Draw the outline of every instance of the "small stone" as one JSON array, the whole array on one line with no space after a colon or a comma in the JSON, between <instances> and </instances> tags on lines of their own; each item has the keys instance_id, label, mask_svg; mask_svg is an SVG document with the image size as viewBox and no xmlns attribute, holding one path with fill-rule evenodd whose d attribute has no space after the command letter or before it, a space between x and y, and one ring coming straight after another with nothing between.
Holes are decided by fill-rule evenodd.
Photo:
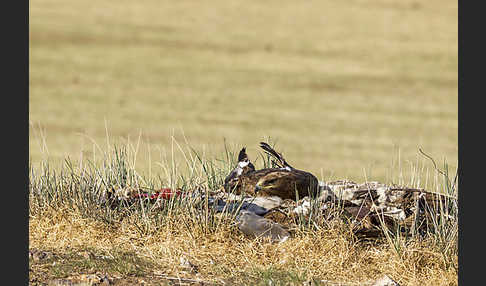
<instances>
[{"instance_id":1,"label":"small stone","mask_svg":"<svg viewBox=\"0 0 486 286\"><path fill-rule=\"evenodd\" d=\"M238 224L238 229L248 236L257 237L269 238L273 242L284 242L290 237L290 233L277 223L270 220L257 215L251 212L242 210L237 218Z\"/></svg>"},{"instance_id":2,"label":"small stone","mask_svg":"<svg viewBox=\"0 0 486 286\"><path fill-rule=\"evenodd\" d=\"M198 273L198 266L192 263L187 259L186 258L181 256L179 259L180 263L180 266L188 270L193 273Z\"/></svg>"}]
</instances>

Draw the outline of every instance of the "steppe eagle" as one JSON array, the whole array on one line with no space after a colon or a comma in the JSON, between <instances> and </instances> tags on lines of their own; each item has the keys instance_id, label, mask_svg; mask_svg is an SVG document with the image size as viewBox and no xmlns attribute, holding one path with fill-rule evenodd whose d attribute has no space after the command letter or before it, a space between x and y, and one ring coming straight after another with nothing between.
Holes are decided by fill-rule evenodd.
<instances>
[{"instance_id":1,"label":"steppe eagle","mask_svg":"<svg viewBox=\"0 0 486 286\"><path fill-rule=\"evenodd\" d=\"M246 154L246 147L241 150L238 157L239 161L237 165L225 179L224 188L226 192L233 192L237 194L245 193L256 196L277 196L283 199L290 199L294 200L308 196L316 197L318 190L318 181L316 177L308 172L296 169L289 165L285 160L281 154L277 152L265 142L260 142L260 147L275 160L272 160L278 168L267 168L256 170Z\"/></svg>"}]
</instances>

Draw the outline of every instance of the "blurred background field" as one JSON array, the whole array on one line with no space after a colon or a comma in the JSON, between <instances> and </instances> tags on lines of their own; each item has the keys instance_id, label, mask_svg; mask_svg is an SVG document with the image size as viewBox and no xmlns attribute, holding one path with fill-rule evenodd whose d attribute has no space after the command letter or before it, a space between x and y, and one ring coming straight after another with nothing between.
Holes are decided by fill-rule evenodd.
<instances>
[{"instance_id":1,"label":"blurred background field","mask_svg":"<svg viewBox=\"0 0 486 286\"><path fill-rule=\"evenodd\" d=\"M422 162L419 147L439 162L446 160L452 167L457 164L458 132L458 64L457 1L393 1L389 0L303 1L91 1L30 0L29 103L29 154L32 165L48 158L52 165L62 164L64 158L96 157L99 150L116 141L138 145L137 167L143 173L153 166L152 173L165 156L172 156L173 139L184 146L186 140L195 150L221 157L226 145L235 152L245 145L251 160L256 158L259 151L258 142L270 138L292 166L313 172L319 179L340 179L389 181L397 176L390 172L401 163L404 173L411 172L408 163ZM175 151L175 159L184 157Z\"/></svg>"}]
</instances>

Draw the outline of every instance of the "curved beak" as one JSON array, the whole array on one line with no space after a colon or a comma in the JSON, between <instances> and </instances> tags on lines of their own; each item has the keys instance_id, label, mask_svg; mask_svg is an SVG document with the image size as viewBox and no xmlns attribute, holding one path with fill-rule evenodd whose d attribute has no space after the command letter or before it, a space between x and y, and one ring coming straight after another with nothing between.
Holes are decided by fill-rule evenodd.
<instances>
[{"instance_id":1,"label":"curved beak","mask_svg":"<svg viewBox=\"0 0 486 286\"><path fill-rule=\"evenodd\" d=\"M254 190L255 194L259 192L257 191L260 191L262 188L258 185L256 185Z\"/></svg>"}]
</instances>

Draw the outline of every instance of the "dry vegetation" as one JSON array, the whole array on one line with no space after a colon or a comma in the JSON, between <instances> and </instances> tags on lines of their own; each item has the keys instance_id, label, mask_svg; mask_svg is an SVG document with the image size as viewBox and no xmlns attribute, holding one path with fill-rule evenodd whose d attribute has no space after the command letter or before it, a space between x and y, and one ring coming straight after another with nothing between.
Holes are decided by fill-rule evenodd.
<instances>
[{"instance_id":1,"label":"dry vegetation","mask_svg":"<svg viewBox=\"0 0 486 286\"><path fill-rule=\"evenodd\" d=\"M164 277L179 277L230 285L269 285L270 280L275 285L301 285L306 281L314 281L315 285L365 285L386 274L403 285L457 285L457 271L452 267L447 267L441 252L431 241L414 242L402 242L403 249L399 256L389 244L355 242L350 234L338 227L309 234L300 234L295 238L281 244L264 243L248 239L230 229L222 229L215 233L203 235L196 228L190 236L184 225L175 223L167 226L164 230L141 236L138 229L128 222L122 222L115 227L106 225L91 219L82 218L75 212L51 211L37 214L31 218L31 247L51 251L63 258L53 266L51 261L32 264L31 280L37 278L37 282L51 279L68 277L80 273L108 273L109 277L121 280L136 277L140 280L162 282ZM198 266L198 273L193 273L179 263L182 256ZM79 254L88 250L95 257L87 258Z\"/></svg>"},{"instance_id":2,"label":"dry vegetation","mask_svg":"<svg viewBox=\"0 0 486 286\"><path fill-rule=\"evenodd\" d=\"M355 236L346 221L336 220L323 222L315 218L318 228L303 224L293 230L293 238L280 244L246 237L238 231L230 214L217 214L204 204L181 200L168 201L158 208L146 203L112 209L101 204L100 195L114 186L125 185L155 189L173 184L187 190L201 188L208 191L221 184L225 174L234 165L234 160L208 159L181 143L190 173L179 172L172 159L159 165L167 171L165 176L149 177L138 174L133 167L137 149L132 146L111 148L111 153L105 153L96 165L87 160L76 166L67 159L63 168L53 169L46 163L30 169L29 249L49 252L53 255L45 260L30 261L30 279L32 284L72 277L82 274L101 273L108 275L117 286L144 281L150 285L164 285L176 277L217 284L258 285L302 285L305 281L320 285L367 285L385 273L403 285L457 285L457 207L453 213L452 224L444 224L422 236L416 234L411 236L395 235L393 231L375 240L364 240ZM448 185L445 176L435 171L431 174L415 173L415 180L437 192L457 192L455 185ZM182 258L197 266L190 269L181 262ZM235 154L230 150L222 156L231 158Z\"/></svg>"}]
</instances>

